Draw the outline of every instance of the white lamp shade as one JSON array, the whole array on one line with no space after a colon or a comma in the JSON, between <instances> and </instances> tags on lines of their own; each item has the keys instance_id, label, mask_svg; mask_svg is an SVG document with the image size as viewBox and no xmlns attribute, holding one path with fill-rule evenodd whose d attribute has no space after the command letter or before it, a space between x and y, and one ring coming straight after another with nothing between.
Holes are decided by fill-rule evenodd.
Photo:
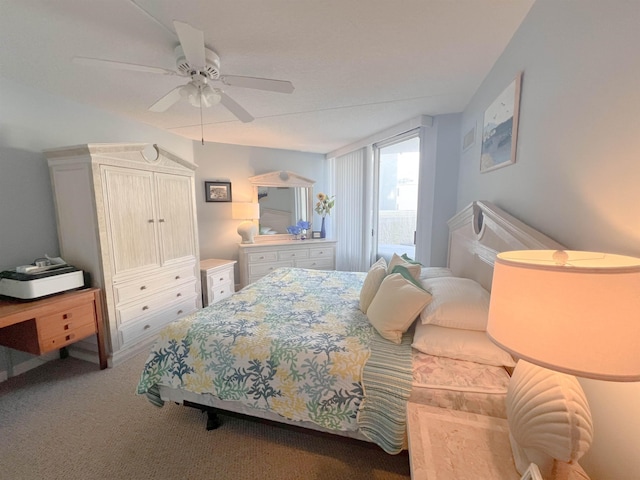
<instances>
[{"instance_id":1,"label":"white lamp shade","mask_svg":"<svg viewBox=\"0 0 640 480\"><path fill-rule=\"evenodd\" d=\"M640 258L591 252L567 251L542 251L526 250L500 253L497 257L494 270L487 331L492 340L515 356L550 369L587 378L620 381L640 381Z\"/></svg>"},{"instance_id":2,"label":"white lamp shade","mask_svg":"<svg viewBox=\"0 0 640 480\"><path fill-rule=\"evenodd\" d=\"M260 211L258 203L241 203L232 203L232 218L242 220L252 220L260 218Z\"/></svg>"}]
</instances>

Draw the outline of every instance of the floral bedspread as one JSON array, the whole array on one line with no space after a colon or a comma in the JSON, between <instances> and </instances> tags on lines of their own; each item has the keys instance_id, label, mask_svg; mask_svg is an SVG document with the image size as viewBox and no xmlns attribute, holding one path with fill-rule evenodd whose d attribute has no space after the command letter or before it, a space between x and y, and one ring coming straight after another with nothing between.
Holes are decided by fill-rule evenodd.
<instances>
[{"instance_id":1,"label":"floral bedspread","mask_svg":"<svg viewBox=\"0 0 640 480\"><path fill-rule=\"evenodd\" d=\"M356 416L363 396L362 377L364 365L370 354L370 343L375 330L358 307L359 295L365 274L354 272L330 272L290 268L281 268L226 299L169 325L162 331L147 360L137 390L138 394L153 393L159 384L196 393L210 393L223 400L235 400L254 408L273 411L289 419L313 422L326 428L337 430L357 430Z\"/></svg>"}]
</instances>

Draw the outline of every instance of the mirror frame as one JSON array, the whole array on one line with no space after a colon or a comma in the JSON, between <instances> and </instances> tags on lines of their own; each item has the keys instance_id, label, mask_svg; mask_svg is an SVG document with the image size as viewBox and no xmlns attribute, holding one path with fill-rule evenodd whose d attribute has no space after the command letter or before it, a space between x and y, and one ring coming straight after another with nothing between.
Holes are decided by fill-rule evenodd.
<instances>
[{"instance_id":1,"label":"mirror frame","mask_svg":"<svg viewBox=\"0 0 640 480\"><path fill-rule=\"evenodd\" d=\"M253 202L258 203L258 187L296 187L307 188L308 202L308 206L307 219L313 219L313 207L314 203L313 192L313 187L315 181L292 172L284 171L275 171L250 177L249 181L253 187ZM291 234L285 234L263 235L257 234L255 240L269 241L286 240L291 239Z\"/></svg>"}]
</instances>

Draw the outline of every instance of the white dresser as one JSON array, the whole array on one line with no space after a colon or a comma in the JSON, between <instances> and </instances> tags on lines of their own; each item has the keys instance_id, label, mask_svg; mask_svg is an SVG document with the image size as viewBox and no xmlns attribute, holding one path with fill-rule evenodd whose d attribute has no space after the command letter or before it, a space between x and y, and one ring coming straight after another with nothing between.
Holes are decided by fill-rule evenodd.
<instances>
[{"instance_id":1,"label":"white dresser","mask_svg":"<svg viewBox=\"0 0 640 480\"><path fill-rule=\"evenodd\" d=\"M239 245L239 258L240 282L242 287L254 282L279 267L294 267L323 270L335 270L335 257L336 240L318 240L301 240L267 241L256 243Z\"/></svg>"},{"instance_id":2,"label":"white dresser","mask_svg":"<svg viewBox=\"0 0 640 480\"><path fill-rule=\"evenodd\" d=\"M202 286L203 306L208 306L232 295L235 290L234 264L238 263L234 260L214 259L208 259L200 261L201 282Z\"/></svg>"},{"instance_id":3,"label":"white dresser","mask_svg":"<svg viewBox=\"0 0 640 480\"><path fill-rule=\"evenodd\" d=\"M102 288L104 295L105 330L109 337L108 360L111 366L140 351L151 342L162 326L200 308L201 302L194 181L195 165L157 147L157 158L148 158L143 154L146 144L89 144L46 151L52 179L61 256L69 263L90 273L93 286ZM81 346L89 357L94 347L89 343Z\"/></svg>"}]
</instances>

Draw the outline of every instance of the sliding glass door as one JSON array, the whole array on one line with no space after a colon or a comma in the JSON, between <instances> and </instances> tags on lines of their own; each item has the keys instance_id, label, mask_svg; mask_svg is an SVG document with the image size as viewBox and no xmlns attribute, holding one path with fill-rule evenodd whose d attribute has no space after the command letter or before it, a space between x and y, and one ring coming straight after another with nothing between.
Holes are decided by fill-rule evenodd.
<instances>
[{"instance_id":1,"label":"sliding glass door","mask_svg":"<svg viewBox=\"0 0 640 480\"><path fill-rule=\"evenodd\" d=\"M374 236L373 249L374 259L385 257L388 262L394 253L405 254L415 259L415 253L418 195L418 186L420 163L420 132L416 130L392 139L386 142L374 145L375 172L377 172L374 210Z\"/></svg>"}]
</instances>

